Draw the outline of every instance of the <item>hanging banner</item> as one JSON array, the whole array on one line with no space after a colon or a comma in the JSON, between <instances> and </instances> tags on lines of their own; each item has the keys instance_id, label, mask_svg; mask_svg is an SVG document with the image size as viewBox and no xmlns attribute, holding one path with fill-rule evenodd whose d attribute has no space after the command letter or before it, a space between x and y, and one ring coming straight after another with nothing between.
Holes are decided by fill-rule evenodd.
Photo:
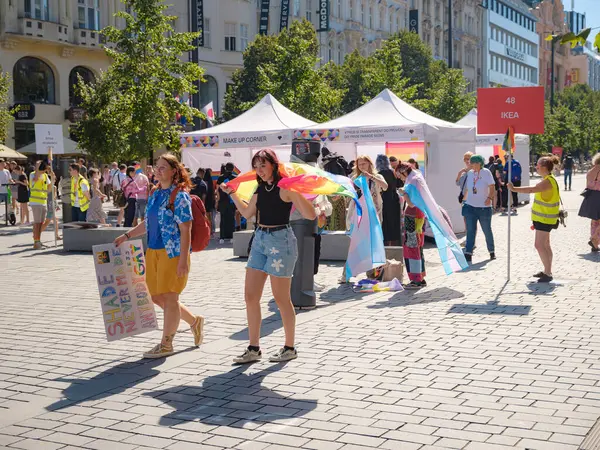
<instances>
[{"instance_id":1,"label":"hanging banner","mask_svg":"<svg viewBox=\"0 0 600 450\"><path fill-rule=\"evenodd\" d=\"M295 130L293 133L293 139L299 139L318 140L324 143L329 141L344 142L366 143L396 141L420 141L424 140L424 130L423 125L416 125L412 127L362 127L339 129L315 129Z\"/></svg>"},{"instance_id":2,"label":"hanging banner","mask_svg":"<svg viewBox=\"0 0 600 450\"><path fill-rule=\"evenodd\" d=\"M264 35L268 34L269 17L270 5L270 0L261 0L259 27L259 34Z\"/></svg>"},{"instance_id":3,"label":"hanging banner","mask_svg":"<svg viewBox=\"0 0 600 450\"><path fill-rule=\"evenodd\" d=\"M328 32L330 27L329 26L329 0L319 0L319 25L318 32Z\"/></svg>"},{"instance_id":4,"label":"hanging banner","mask_svg":"<svg viewBox=\"0 0 600 450\"><path fill-rule=\"evenodd\" d=\"M212 148L240 148L257 147L275 145L282 145L291 144L292 138L290 130L281 130L283 131L263 132L247 132L229 133L221 136L217 135L189 136L181 135L180 142L181 147Z\"/></svg>"},{"instance_id":5,"label":"hanging banner","mask_svg":"<svg viewBox=\"0 0 600 450\"><path fill-rule=\"evenodd\" d=\"M154 307L146 283L145 274L146 268L143 245L141 240L134 240L123 243L119 248L112 244L96 245L92 248L103 316L107 338L108 342L158 329Z\"/></svg>"},{"instance_id":6,"label":"hanging banner","mask_svg":"<svg viewBox=\"0 0 600 450\"><path fill-rule=\"evenodd\" d=\"M279 32L283 31L283 30L288 28L289 18L289 12L290 0L282 0L281 6L280 25Z\"/></svg>"},{"instance_id":7,"label":"hanging banner","mask_svg":"<svg viewBox=\"0 0 600 450\"><path fill-rule=\"evenodd\" d=\"M426 167L426 145L424 141L417 141L415 142L386 142L385 152L388 157L395 156L399 161L406 162L410 159L414 159L419 165L419 169L425 177Z\"/></svg>"},{"instance_id":8,"label":"hanging banner","mask_svg":"<svg viewBox=\"0 0 600 450\"><path fill-rule=\"evenodd\" d=\"M409 31L414 33L419 34L419 13L418 9L411 9L409 12Z\"/></svg>"},{"instance_id":9,"label":"hanging banner","mask_svg":"<svg viewBox=\"0 0 600 450\"><path fill-rule=\"evenodd\" d=\"M192 0L192 6L191 29L192 32L200 32L201 34L198 38L196 42L197 47L204 47L204 31L203 29L204 21L203 0ZM198 62L198 53L195 49L192 54L196 56L192 58L193 62Z\"/></svg>"}]
</instances>

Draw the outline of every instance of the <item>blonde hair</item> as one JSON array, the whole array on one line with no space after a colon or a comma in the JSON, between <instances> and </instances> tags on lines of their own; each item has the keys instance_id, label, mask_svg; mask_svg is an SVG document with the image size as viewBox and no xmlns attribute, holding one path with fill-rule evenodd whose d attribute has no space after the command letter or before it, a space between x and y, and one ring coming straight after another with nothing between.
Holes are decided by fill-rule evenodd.
<instances>
[{"instance_id":1,"label":"blonde hair","mask_svg":"<svg viewBox=\"0 0 600 450\"><path fill-rule=\"evenodd\" d=\"M600 165L600 153L597 153L592 159L592 165Z\"/></svg>"},{"instance_id":2,"label":"blonde hair","mask_svg":"<svg viewBox=\"0 0 600 450\"><path fill-rule=\"evenodd\" d=\"M473 152L469 151L467 152L463 155L463 160L466 160L468 157L469 161L470 159L474 154Z\"/></svg>"},{"instance_id":3,"label":"blonde hair","mask_svg":"<svg viewBox=\"0 0 600 450\"><path fill-rule=\"evenodd\" d=\"M369 173L372 175L376 175L378 173L372 160L368 155L361 155L356 158L356 160L352 174L352 178L356 179L357 178L362 174L361 170L359 168L359 164L358 164L360 160L364 160L367 161L370 167Z\"/></svg>"}]
</instances>

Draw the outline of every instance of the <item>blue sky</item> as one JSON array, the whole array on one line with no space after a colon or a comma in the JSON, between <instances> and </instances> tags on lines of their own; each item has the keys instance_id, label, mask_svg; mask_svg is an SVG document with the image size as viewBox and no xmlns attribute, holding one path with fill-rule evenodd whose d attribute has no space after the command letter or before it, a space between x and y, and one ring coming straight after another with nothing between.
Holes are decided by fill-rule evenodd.
<instances>
[{"instance_id":1,"label":"blue sky","mask_svg":"<svg viewBox=\"0 0 600 450\"><path fill-rule=\"evenodd\" d=\"M600 27L600 0L575 0L575 11L586 14L586 26L591 28ZM571 0L562 0L566 11L571 9ZM592 30L589 40L592 41L595 36L600 32L600 28L596 30Z\"/></svg>"}]
</instances>

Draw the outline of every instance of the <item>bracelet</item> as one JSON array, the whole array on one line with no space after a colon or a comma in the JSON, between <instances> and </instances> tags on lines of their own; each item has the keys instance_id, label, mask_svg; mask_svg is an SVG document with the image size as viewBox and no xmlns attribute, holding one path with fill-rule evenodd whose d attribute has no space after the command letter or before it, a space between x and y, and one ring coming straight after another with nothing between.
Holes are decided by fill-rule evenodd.
<instances>
[{"instance_id":1,"label":"bracelet","mask_svg":"<svg viewBox=\"0 0 600 450\"><path fill-rule=\"evenodd\" d=\"M128 232L124 234L128 240L129 238L130 240L130 236Z\"/></svg>"}]
</instances>

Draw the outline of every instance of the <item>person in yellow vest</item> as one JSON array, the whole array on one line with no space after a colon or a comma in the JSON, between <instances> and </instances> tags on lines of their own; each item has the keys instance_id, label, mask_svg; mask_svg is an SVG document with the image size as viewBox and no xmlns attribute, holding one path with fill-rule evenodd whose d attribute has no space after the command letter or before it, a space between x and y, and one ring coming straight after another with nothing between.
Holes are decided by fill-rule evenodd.
<instances>
[{"instance_id":1,"label":"person in yellow vest","mask_svg":"<svg viewBox=\"0 0 600 450\"><path fill-rule=\"evenodd\" d=\"M47 215L47 203L48 193L52 188L52 183L46 172L48 165L45 161L37 161L35 171L31 174L30 181L30 198L29 202L33 215L33 229L34 249L42 249L41 239L42 227Z\"/></svg>"},{"instance_id":2,"label":"person in yellow vest","mask_svg":"<svg viewBox=\"0 0 600 450\"><path fill-rule=\"evenodd\" d=\"M559 224L560 196L558 184L553 175L553 171L560 163L559 159L553 155L549 155L540 158L537 163L536 169L542 180L536 186L516 187L510 182L507 186L510 191L520 193L531 193L535 194L534 201L532 207L532 215L533 227L535 230L535 247L544 266L544 270L534 275L540 283L547 283L553 280L552 269L553 254L550 242L550 232L558 228Z\"/></svg>"},{"instance_id":3,"label":"person in yellow vest","mask_svg":"<svg viewBox=\"0 0 600 450\"><path fill-rule=\"evenodd\" d=\"M72 221L79 222L85 222L90 201L90 189L88 181L80 173L80 167L77 163L70 164L71 188L71 197Z\"/></svg>"}]
</instances>

